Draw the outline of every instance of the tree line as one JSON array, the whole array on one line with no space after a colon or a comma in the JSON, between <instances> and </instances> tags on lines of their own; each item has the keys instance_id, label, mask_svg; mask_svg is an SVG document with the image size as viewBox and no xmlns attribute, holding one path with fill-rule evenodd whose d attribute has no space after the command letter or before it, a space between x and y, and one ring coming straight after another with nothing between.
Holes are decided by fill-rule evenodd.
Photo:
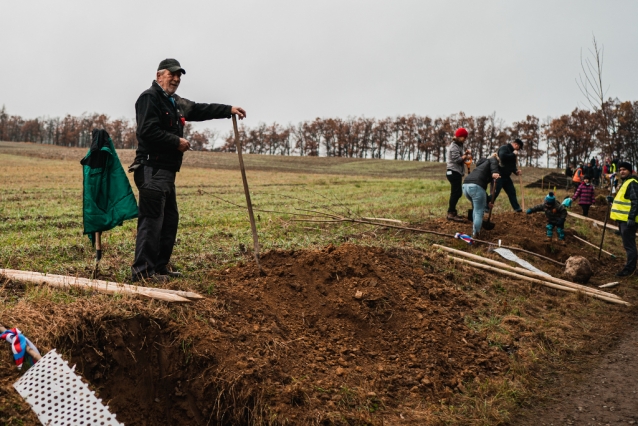
<instances>
[{"instance_id":1,"label":"tree line","mask_svg":"<svg viewBox=\"0 0 638 426\"><path fill-rule=\"evenodd\" d=\"M588 161L595 153L638 163L638 101L634 102L609 99L596 111L576 108L569 114L542 120L532 115L508 125L494 113L486 116L468 116L462 112L445 117L436 117L410 115L378 119L361 117L335 118L321 118L296 124L260 123L251 127L240 123L239 132L243 152L256 154L372 158L421 161L446 161L446 148L451 142L456 128L465 127L470 134L466 145L477 159L486 157L497 150L499 146L518 138L525 142L520 162L527 166L538 166L543 154L559 168L565 168L568 164ZM24 119L7 113L4 106L0 111L0 140L32 142L64 146L89 147L92 128L103 128L110 134L116 148L136 148L135 121L124 119L112 119L102 114L84 114L78 117ZM195 150L207 150L235 152L234 132L230 132L221 138L222 146L214 147L221 135L210 129L195 131L187 122L184 134Z\"/></svg>"}]
</instances>

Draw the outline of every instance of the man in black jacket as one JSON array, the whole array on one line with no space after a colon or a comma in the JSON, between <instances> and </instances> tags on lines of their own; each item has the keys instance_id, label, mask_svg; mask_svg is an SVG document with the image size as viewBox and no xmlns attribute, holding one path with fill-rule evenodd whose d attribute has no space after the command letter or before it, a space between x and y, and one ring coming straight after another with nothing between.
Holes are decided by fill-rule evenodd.
<instances>
[{"instance_id":1,"label":"man in black jacket","mask_svg":"<svg viewBox=\"0 0 638 426\"><path fill-rule=\"evenodd\" d=\"M234 114L243 119L247 114L242 108L228 105L196 103L175 94L185 71L176 59L166 59L160 62L153 85L140 95L135 105L136 109L138 147L134 164L130 167L129 171L134 171L134 179L139 191L139 211L135 255L135 259L132 268L132 280L150 279L161 282L165 281L170 277L179 277L180 273L169 271L168 265L176 238L179 218L175 190L175 175L181 168L183 153L191 148L190 143L183 137L185 121L202 121L219 118L229 118Z\"/></svg>"},{"instance_id":2,"label":"man in black jacket","mask_svg":"<svg viewBox=\"0 0 638 426\"><path fill-rule=\"evenodd\" d=\"M517 200L516 190L513 182L511 178L511 174L520 175L521 171L517 165L517 158L519 151L523 146L522 140L516 139L513 143L501 146L497 153L497 158L499 162L499 173L502 178L497 181L494 201L497 198L501 190L504 189L509 199L512 208L517 212L521 212L522 210Z\"/></svg>"}]
</instances>

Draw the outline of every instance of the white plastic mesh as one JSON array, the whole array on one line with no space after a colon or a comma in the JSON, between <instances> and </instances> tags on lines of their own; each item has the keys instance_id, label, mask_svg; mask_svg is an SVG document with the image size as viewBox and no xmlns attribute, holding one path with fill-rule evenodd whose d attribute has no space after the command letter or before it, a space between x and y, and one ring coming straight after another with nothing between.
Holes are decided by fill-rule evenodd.
<instances>
[{"instance_id":1,"label":"white plastic mesh","mask_svg":"<svg viewBox=\"0 0 638 426\"><path fill-rule=\"evenodd\" d=\"M518 256L508 249L498 248L493 250L506 259L517 263L521 266L533 272L546 276L551 277L551 275L539 269L532 265L528 262L524 260L519 258Z\"/></svg>"},{"instance_id":2,"label":"white plastic mesh","mask_svg":"<svg viewBox=\"0 0 638 426\"><path fill-rule=\"evenodd\" d=\"M26 372L14 385L19 394L29 403L43 425L48 426L76 426L80 425L123 426L116 419L88 387L75 373L61 357L53 349Z\"/></svg>"}]
</instances>

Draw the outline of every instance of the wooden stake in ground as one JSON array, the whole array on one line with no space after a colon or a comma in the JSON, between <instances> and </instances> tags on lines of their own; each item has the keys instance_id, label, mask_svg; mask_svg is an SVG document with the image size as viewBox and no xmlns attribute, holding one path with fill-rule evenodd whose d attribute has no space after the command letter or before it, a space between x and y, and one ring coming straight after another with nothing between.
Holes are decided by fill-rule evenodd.
<instances>
[{"instance_id":1,"label":"wooden stake in ground","mask_svg":"<svg viewBox=\"0 0 638 426\"><path fill-rule=\"evenodd\" d=\"M608 199L607 202L607 206L604 224L603 227L600 245L599 249L598 258L600 260L603 245L604 241L605 233L607 226L608 219L610 214L610 207L612 203L610 203ZM612 189L610 189L610 197L612 193Z\"/></svg>"},{"instance_id":2,"label":"wooden stake in ground","mask_svg":"<svg viewBox=\"0 0 638 426\"><path fill-rule=\"evenodd\" d=\"M238 131L236 115L234 113L232 116L236 147L238 155L243 183L247 204L254 245L254 253L256 262L259 270L261 271L259 256L260 248L255 220L254 217L250 195L246 174L242 154L242 149Z\"/></svg>"},{"instance_id":3,"label":"wooden stake in ground","mask_svg":"<svg viewBox=\"0 0 638 426\"><path fill-rule=\"evenodd\" d=\"M521 170L521 174L518 174L521 193L522 203L522 210L525 211L525 202L523 185L522 180L522 172ZM518 155L516 156L517 168L519 171L520 169L519 168Z\"/></svg>"},{"instance_id":4,"label":"wooden stake in ground","mask_svg":"<svg viewBox=\"0 0 638 426\"><path fill-rule=\"evenodd\" d=\"M95 239L96 257L94 270L92 274L92 278L97 278L99 269L99 263L102 257L102 249L101 238L102 232L96 232L95 235Z\"/></svg>"}]
</instances>

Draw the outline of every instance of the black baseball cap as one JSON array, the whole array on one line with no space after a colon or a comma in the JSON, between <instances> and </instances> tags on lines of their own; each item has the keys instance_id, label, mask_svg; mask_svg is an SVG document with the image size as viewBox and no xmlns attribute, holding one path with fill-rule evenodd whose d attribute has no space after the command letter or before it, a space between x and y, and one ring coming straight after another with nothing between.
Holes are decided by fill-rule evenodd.
<instances>
[{"instance_id":1,"label":"black baseball cap","mask_svg":"<svg viewBox=\"0 0 638 426\"><path fill-rule=\"evenodd\" d=\"M180 63L175 59L165 59L160 62L160 63L157 70L161 70L166 69L172 72L180 71L184 74L186 74L186 71L182 68L181 67Z\"/></svg>"}]
</instances>

